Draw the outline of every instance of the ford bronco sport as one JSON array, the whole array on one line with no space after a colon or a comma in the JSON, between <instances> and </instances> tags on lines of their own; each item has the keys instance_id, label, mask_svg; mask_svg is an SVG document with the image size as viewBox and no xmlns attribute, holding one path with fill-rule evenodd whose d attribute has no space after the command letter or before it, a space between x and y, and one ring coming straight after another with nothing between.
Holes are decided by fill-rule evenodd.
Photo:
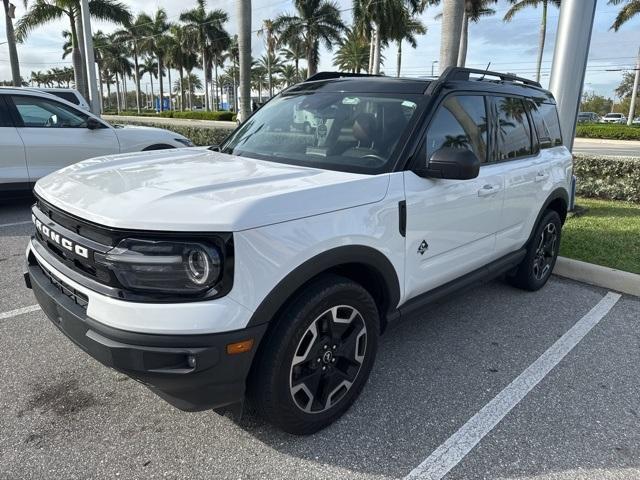
<instances>
[{"instance_id":1,"label":"ford bronco sport","mask_svg":"<svg viewBox=\"0 0 640 480\"><path fill-rule=\"evenodd\" d=\"M555 262L570 195L572 157L562 142L554 98L533 81L497 73L451 67L437 81L322 73L284 91L256 112L218 147L117 155L82 161L39 180L34 190L38 200L32 209L35 233L28 246L26 281L53 324L95 359L139 381L181 410L198 410L242 404L246 396L264 418L290 433L309 434L326 426L343 414L360 394L373 366L380 335L388 323L423 310L427 304L451 292L504 274L514 286L533 291L546 284ZM302 111L317 127L304 133L294 124Z\"/></svg>"}]
</instances>

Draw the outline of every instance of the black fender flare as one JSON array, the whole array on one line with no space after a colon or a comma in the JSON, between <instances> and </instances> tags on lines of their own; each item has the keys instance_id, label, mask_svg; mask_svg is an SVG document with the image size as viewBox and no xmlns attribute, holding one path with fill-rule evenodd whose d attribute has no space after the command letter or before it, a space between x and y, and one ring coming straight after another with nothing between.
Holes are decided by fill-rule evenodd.
<instances>
[{"instance_id":1,"label":"black fender flare","mask_svg":"<svg viewBox=\"0 0 640 480\"><path fill-rule=\"evenodd\" d=\"M540 221L543 215L548 208L551 203L559 199L563 200L568 209L569 203L569 195L566 189L560 187L552 191L545 201L537 216L532 229L530 235L525 244L526 247L531 241L536 228Z\"/></svg>"},{"instance_id":2,"label":"black fender flare","mask_svg":"<svg viewBox=\"0 0 640 480\"><path fill-rule=\"evenodd\" d=\"M262 301L249 320L247 328L270 322L295 292L312 279L323 273L344 265L353 264L360 264L376 272L379 278L383 282L386 296L384 304L388 311L394 310L400 301L400 284L397 273L389 259L380 251L368 246L360 245L349 245L334 248L321 253L307 260L289 273L276 285ZM387 312L381 312L381 316L385 316Z\"/></svg>"}]
</instances>

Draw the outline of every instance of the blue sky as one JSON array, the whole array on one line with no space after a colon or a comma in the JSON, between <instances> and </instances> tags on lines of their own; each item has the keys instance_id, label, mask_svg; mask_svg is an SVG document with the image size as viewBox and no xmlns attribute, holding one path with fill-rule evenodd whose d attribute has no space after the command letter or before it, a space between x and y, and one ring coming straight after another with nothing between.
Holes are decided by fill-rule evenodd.
<instances>
[{"instance_id":1,"label":"blue sky","mask_svg":"<svg viewBox=\"0 0 640 480\"><path fill-rule=\"evenodd\" d=\"M522 11L511 23L503 23L502 18L508 7L508 0L500 0L496 6L497 14L471 25L467 66L482 68L491 62L491 69L513 72L528 77L534 76L541 10L532 8ZM619 32L612 32L609 28L619 8L607 4L606 0L600 0L598 4L585 83L585 90L611 96L621 77L621 72L608 72L607 69L633 68L635 57L640 46L640 16L627 23ZM44 70L70 64L61 59L62 29L67 27L65 21L60 21L34 31L26 42L18 47L23 77L28 78L32 70ZM403 63L402 74L407 76L430 75L432 61L439 57L440 22L433 19L442 8L434 7L429 9L421 16L428 29L427 34L419 38L417 50L410 49L408 45L403 45ZM171 21L177 21L181 11L190 7L190 0L122 0L136 12L143 11L151 13L158 7L166 8ZM253 30L258 30L264 18L273 18L282 12L293 11L292 2L288 0L253 0ZM550 6L547 39L543 61L543 86L547 86L552 59L558 16L558 10ZM233 34L236 29L236 5L234 0L209 0L209 8L222 8L230 14L228 29ZM0 44L0 79L10 79L7 46ZM383 69L390 74L395 74L396 56L396 45L392 46L383 52L386 59ZM337 0L346 23L351 21L351 0ZM333 69L331 52L322 51L320 69L328 70ZM254 34L252 38L254 56L260 55L264 51L263 40ZM99 28L107 32L114 29L114 25L95 23L93 27L94 31ZM18 18L24 11L23 1L13 0L17 7ZM5 39L4 22L0 22L0 43Z\"/></svg>"}]
</instances>

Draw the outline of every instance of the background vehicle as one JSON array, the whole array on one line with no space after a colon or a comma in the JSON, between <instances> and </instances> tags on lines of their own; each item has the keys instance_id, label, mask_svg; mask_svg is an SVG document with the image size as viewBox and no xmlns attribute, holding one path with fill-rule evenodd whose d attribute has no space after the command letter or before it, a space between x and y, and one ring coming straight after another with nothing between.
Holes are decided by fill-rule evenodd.
<instances>
[{"instance_id":1,"label":"background vehicle","mask_svg":"<svg viewBox=\"0 0 640 480\"><path fill-rule=\"evenodd\" d=\"M580 123L595 123L599 122L601 118L597 113L593 112L580 112L578 115L577 122Z\"/></svg>"},{"instance_id":2,"label":"background vehicle","mask_svg":"<svg viewBox=\"0 0 640 480\"><path fill-rule=\"evenodd\" d=\"M87 111L90 111L90 106L83 96L81 95L79 91L75 89L65 88L36 88L30 87L33 89L47 93L63 99Z\"/></svg>"},{"instance_id":3,"label":"background vehicle","mask_svg":"<svg viewBox=\"0 0 640 480\"><path fill-rule=\"evenodd\" d=\"M623 124L627 122L627 117L620 113L608 113L603 117L601 118L600 123L606 123Z\"/></svg>"},{"instance_id":4,"label":"background vehicle","mask_svg":"<svg viewBox=\"0 0 640 480\"><path fill-rule=\"evenodd\" d=\"M640 116L639 116L635 118L632 123L635 124L640 124Z\"/></svg>"},{"instance_id":5,"label":"background vehicle","mask_svg":"<svg viewBox=\"0 0 640 480\"><path fill-rule=\"evenodd\" d=\"M0 88L0 149L1 153L0 172L0 193L12 195L17 192L29 192L36 180L58 169L88 158L112 154L193 146L190 140L183 136L170 131L148 127L114 126L62 99L47 93L21 88Z\"/></svg>"},{"instance_id":6,"label":"background vehicle","mask_svg":"<svg viewBox=\"0 0 640 480\"><path fill-rule=\"evenodd\" d=\"M566 216L572 176L572 154L563 146L555 101L537 82L483 70L450 68L436 81L322 73L272 99L229 137L217 150L193 149L142 156L135 154L79 163L40 180L34 189L39 201L32 210L37 232L27 251L28 281L42 307L56 325L96 359L143 382L168 402L184 410L215 408L241 402L247 393L263 417L289 432L306 435L327 426L347 410L363 389L375 360L379 335L391 321L426 310L426 306L450 292L505 274L513 285L526 290L539 290L549 279L557 257L562 225ZM272 128L283 117L292 122L298 111L306 111L323 121L312 133Z\"/></svg>"}]
</instances>

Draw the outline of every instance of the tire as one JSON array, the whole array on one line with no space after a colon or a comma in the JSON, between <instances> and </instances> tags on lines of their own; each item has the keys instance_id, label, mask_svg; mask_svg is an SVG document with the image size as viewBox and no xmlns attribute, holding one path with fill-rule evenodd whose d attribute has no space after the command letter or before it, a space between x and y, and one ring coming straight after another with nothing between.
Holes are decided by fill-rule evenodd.
<instances>
[{"instance_id":1,"label":"tire","mask_svg":"<svg viewBox=\"0 0 640 480\"><path fill-rule=\"evenodd\" d=\"M507 277L512 285L525 290L532 291L538 290L546 284L554 268L556 261L560 244L562 223L559 214L551 210L547 210L537 225L533 235L527 247L526 255L513 276Z\"/></svg>"},{"instance_id":2,"label":"tire","mask_svg":"<svg viewBox=\"0 0 640 480\"><path fill-rule=\"evenodd\" d=\"M249 383L249 396L252 404L262 418L291 434L302 435L312 434L334 422L347 411L364 387L374 363L377 350L380 323L377 307L371 295L360 285L338 275L325 275L310 284L296 297L277 320L276 325L254 362L256 366Z\"/></svg>"}]
</instances>

